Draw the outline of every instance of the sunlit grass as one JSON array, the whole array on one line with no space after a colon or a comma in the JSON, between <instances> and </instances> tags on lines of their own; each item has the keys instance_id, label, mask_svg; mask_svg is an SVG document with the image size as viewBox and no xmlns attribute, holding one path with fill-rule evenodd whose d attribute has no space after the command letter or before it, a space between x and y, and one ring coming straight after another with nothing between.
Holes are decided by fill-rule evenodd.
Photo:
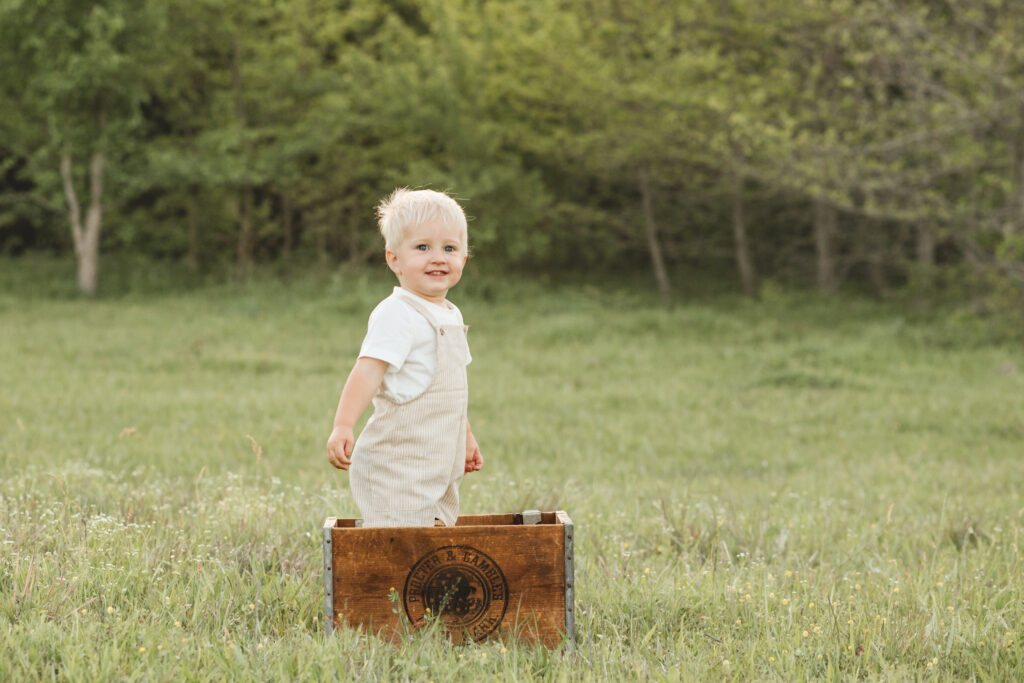
<instances>
[{"instance_id":1,"label":"sunlit grass","mask_svg":"<svg viewBox=\"0 0 1024 683\"><path fill-rule=\"evenodd\" d=\"M535 507L567 509L577 524L577 646L572 652L505 643L451 646L436 632L417 634L399 648L348 630L329 636L323 628L320 525L325 517L355 515L345 477L327 465L323 447L337 398L373 304L391 288L384 277L347 272L336 277L87 301L0 293L0 679L195 678L334 678L463 680L503 674L514 679L620 679L979 678L1024 679L1021 531L1024 517L1024 355L1018 347L958 342L942 322L909 322L896 312L856 301L820 301L777 294L761 305L728 298L685 302L667 312L645 294L470 282L456 296L472 327L471 414L487 463L464 484L463 512L506 512Z\"/></svg>"}]
</instances>

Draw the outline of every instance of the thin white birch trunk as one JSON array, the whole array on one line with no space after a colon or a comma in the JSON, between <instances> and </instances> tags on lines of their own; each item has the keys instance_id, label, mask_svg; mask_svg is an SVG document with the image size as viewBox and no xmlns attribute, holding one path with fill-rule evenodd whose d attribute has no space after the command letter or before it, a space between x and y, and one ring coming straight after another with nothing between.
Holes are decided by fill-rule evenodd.
<instances>
[{"instance_id":1,"label":"thin white birch trunk","mask_svg":"<svg viewBox=\"0 0 1024 683\"><path fill-rule=\"evenodd\" d=\"M74 185L72 156L69 147L62 152L60 167L64 193L67 203L77 265L77 282L80 292L91 296L96 293L98 282L99 248L103 217L103 208L102 201L103 189L104 155L100 152L94 152L89 167L89 189L90 199L83 225L81 208Z\"/></svg>"},{"instance_id":2,"label":"thin white birch trunk","mask_svg":"<svg viewBox=\"0 0 1024 683\"><path fill-rule=\"evenodd\" d=\"M820 198L814 201L814 239L817 257L817 283L819 291L826 294L835 292L838 287L836 256L837 216L835 207Z\"/></svg>"},{"instance_id":3,"label":"thin white birch trunk","mask_svg":"<svg viewBox=\"0 0 1024 683\"><path fill-rule=\"evenodd\" d=\"M671 287L663 258L653 213L653 205L649 183L647 163L643 163L638 170L638 182L641 195L645 226L645 237L651 259L660 297L666 306L672 306L672 298Z\"/></svg>"},{"instance_id":4,"label":"thin white birch trunk","mask_svg":"<svg viewBox=\"0 0 1024 683\"><path fill-rule=\"evenodd\" d=\"M735 256L739 275L743 291L746 296L753 297L756 290L757 280L750 252L749 241L746 228L743 201L743 179L740 174L736 174L734 179L733 206L732 218Z\"/></svg>"}]
</instances>

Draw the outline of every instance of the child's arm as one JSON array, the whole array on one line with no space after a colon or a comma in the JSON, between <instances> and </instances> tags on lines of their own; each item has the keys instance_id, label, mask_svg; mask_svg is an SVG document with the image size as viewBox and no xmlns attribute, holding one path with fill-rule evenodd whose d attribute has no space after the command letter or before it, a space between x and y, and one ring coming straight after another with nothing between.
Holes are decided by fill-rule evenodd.
<instances>
[{"instance_id":1,"label":"child's arm","mask_svg":"<svg viewBox=\"0 0 1024 683\"><path fill-rule=\"evenodd\" d=\"M334 467L347 470L351 462L350 458L354 444L354 426L378 390L389 364L382 360L363 356L358 359L349 376L342 391L334 422L333 430L327 442L328 460Z\"/></svg>"},{"instance_id":2,"label":"child's arm","mask_svg":"<svg viewBox=\"0 0 1024 683\"><path fill-rule=\"evenodd\" d=\"M479 446L471 430L468 420L467 421L467 445L465 471L467 473L480 470L483 464L483 460Z\"/></svg>"}]
</instances>

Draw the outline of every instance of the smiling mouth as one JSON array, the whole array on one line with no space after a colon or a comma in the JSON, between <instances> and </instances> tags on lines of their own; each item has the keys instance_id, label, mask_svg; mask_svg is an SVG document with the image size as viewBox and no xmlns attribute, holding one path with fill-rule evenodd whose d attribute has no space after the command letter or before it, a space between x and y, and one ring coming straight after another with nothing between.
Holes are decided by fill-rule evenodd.
<instances>
[{"instance_id":1,"label":"smiling mouth","mask_svg":"<svg viewBox=\"0 0 1024 683\"><path fill-rule=\"evenodd\" d=\"M445 275L448 273L445 271L428 271L427 274L430 275L434 276L439 275Z\"/></svg>"}]
</instances>

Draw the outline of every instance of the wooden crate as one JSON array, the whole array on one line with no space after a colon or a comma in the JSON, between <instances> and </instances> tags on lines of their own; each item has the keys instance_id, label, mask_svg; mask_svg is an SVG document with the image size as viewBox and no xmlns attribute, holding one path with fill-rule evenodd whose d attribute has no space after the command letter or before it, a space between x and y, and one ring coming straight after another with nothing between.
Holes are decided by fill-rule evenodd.
<instances>
[{"instance_id":1,"label":"wooden crate","mask_svg":"<svg viewBox=\"0 0 1024 683\"><path fill-rule=\"evenodd\" d=\"M459 516L455 527L361 528L361 520L327 518L323 528L325 586L325 618L330 627L342 624L365 628L386 637L399 637L403 630L422 626L428 614L438 617L455 642L510 636L555 646L565 638L572 643L574 628L573 522L564 511L550 512L529 511L519 514Z\"/></svg>"}]
</instances>

